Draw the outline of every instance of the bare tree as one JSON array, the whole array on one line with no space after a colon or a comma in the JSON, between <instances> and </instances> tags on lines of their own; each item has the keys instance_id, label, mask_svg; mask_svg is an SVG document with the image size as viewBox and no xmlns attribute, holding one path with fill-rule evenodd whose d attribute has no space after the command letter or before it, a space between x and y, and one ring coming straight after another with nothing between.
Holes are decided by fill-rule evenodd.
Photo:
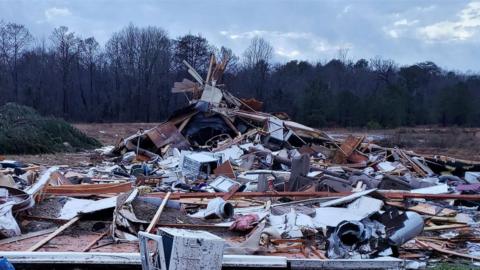
<instances>
[{"instance_id":1,"label":"bare tree","mask_svg":"<svg viewBox=\"0 0 480 270\"><path fill-rule=\"evenodd\" d=\"M11 23L4 24L0 22L0 57L8 66L12 79L13 84L14 96L15 100L18 100L19 96L18 63L20 58L23 54L27 48L29 44L33 39L33 37L25 26L19 24Z\"/></svg>"},{"instance_id":2,"label":"bare tree","mask_svg":"<svg viewBox=\"0 0 480 270\"><path fill-rule=\"evenodd\" d=\"M205 73L208 66L209 61L211 53L213 52L213 48L209 45L207 39L200 35L196 35L188 34L177 38L174 42L174 54L175 66L177 70L184 70L184 66L182 62L185 60L194 68L201 73Z\"/></svg>"},{"instance_id":3,"label":"bare tree","mask_svg":"<svg viewBox=\"0 0 480 270\"><path fill-rule=\"evenodd\" d=\"M382 58L377 56L369 61L373 69L377 74L379 80L384 82L388 85L391 84L392 77L393 77L397 69L397 66L393 60L389 59L382 59Z\"/></svg>"},{"instance_id":4,"label":"bare tree","mask_svg":"<svg viewBox=\"0 0 480 270\"><path fill-rule=\"evenodd\" d=\"M349 48L339 48L337 52L338 58L344 65L348 65L350 61L348 59Z\"/></svg>"},{"instance_id":5,"label":"bare tree","mask_svg":"<svg viewBox=\"0 0 480 270\"><path fill-rule=\"evenodd\" d=\"M81 61L88 71L88 75L89 91L91 99L90 98L90 103L94 104L94 98L98 100L98 95L94 89L94 80L96 68L97 63L100 57L99 44L94 37L90 37L83 40L83 47Z\"/></svg>"},{"instance_id":6,"label":"bare tree","mask_svg":"<svg viewBox=\"0 0 480 270\"><path fill-rule=\"evenodd\" d=\"M252 39L250 45L246 50L243 55L244 59L244 63L246 67L250 68L255 66L262 61L268 64L272 57L273 52L273 48L268 41L262 38L257 36Z\"/></svg>"},{"instance_id":7,"label":"bare tree","mask_svg":"<svg viewBox=\"0 0 480 270\"><path fill-rule=\"evenodd\" d=\"M140 82L141 88L139 95L141 96L140 102L143 106L144 110L144 117L145 121L150 122L151 120L151 112L152 88L156 81L158 85L159 78L165 78L169 71L170 67L170 42L165 31L157 27L148 27L141 30L139 38L139 49L140 53L139 58L139 74L141 74Z\"/></svg>"},{"instance_id":8,"label":"bare tree","mask_svg":"<svg viewBox=\"0 0 480 270\"><path fill-rule=\"evenodd\" d=\"M152 108L151 104L152 100L154 85L160 85L160 78L167 78L170 70L171 55L170 50L170 42L165 31L157 27L152 27L140 28L130 25L114 35L107 43L107 55L111 64L115 72L116 84L119 89L123 88L132 99L139 109L135 109L131 113L135 118L150 121ZM125 87L120 84L124 82Z\"/></svg>"},{"instance_id":9,"label":"bare tree","mask_svg":"<svg viewBox=\"0 0 480 270\"><path fill-rule=\"evenodd\" d=\"M72 64L79 51L78 49L78 45L80 41L73 32L69 32L68 27L64 26L59 26L61 27L55 28L51 36L51 40L53 43L53 51L55 58L57 61L57 66L60 72L61 76L63 108L63 113L65 117L68 115L68 90L71 84L69 80L71 69Z\"/></svg>"}]
</instances>

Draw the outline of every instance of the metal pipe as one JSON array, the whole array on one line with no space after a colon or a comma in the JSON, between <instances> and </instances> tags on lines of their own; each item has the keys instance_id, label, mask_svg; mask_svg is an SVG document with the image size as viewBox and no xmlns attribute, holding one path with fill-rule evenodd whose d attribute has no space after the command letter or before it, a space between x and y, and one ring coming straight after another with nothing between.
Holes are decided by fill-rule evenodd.
<instances>
[{"instance_id":1,"label":"metal pipe","mask_svg":"<svg viewBox=\"0 0 480 270\"><path fill-rule=\"evenodd\" d=\"M399 246L412 239L418 235L423 231L424 226L424 222L422 217L417 213L411 211L407 211L403 214L405 214L406 218L403 222L403 227L395 231L389 238L390 243L395 246Z\"/></svg>"},{"instance_id":2,"label":"metal pipe","mask_svg":"<svg viewBox=\"0 0 480 270\"><path fill-rule=\"evenodd\" d=\"M402 200L408 198L419 198L433 200L438 200L455 199L471 201L480 201L480 195L449 194L419 194L404 192L395 192L380 190L376 190L387 199L395 199ZM244 197L248 198L255 197L319 197L346 196L352 194L352 192L341 192L337 193L333 192L301 192L293 191L291 192L239 192L234 194L233 197ZM212 198L225 196L228 193L218 192L215 193L200 192L196 193L173 193L171 199L190 198ZM157 193L151 193L143 195L146 197L157 197L162 198L167 193L159 192Z\"/></svg>"}]
</instances>

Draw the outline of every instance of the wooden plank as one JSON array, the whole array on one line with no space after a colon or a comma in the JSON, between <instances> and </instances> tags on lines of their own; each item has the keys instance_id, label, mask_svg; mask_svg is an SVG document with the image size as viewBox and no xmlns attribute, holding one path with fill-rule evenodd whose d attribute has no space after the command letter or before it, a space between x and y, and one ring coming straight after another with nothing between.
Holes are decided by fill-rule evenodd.
<instances>
[{"instance_id":1,"label":"wooden plank","mask_svg":"<svg viewBox=\"0 0 480 270\"><path fill-rule=\"evenodd\" d=\"M258 197L338 197L350 195L353 192L326 192L322 191L310 192L299 192L295 191L291 192L238 192L233 195L233 197L243 197L247 198ZM376 191L388 199L397 199L402 200L408 198L419 198L433 200L439 200L456 199L472 201L480 201L480 195L448 194L417 194L406 192ZM212 198L225 196L228 193L218 192L212 193L200 192L195 193L172 193L172 199L187 198ZM153 193L145 194L146 197L152 197L163 198L166 194L162 192L155 192Z\"/></svg>"},{"instance_id":2,"label":"wooden plank","mask_svg":"<svg viewBox=\"0 0 480 270\"><path fill-rule=\"evenodd\" d=\"M221 145L214 149L213 148L213 152L221 151L226 149L230 147L235 144L237 144L243 140L244 139L256 134L258 131L257 129L253 129L245 133L240 136L235 137L234 139L227 143Z\"/></svg>"},{"instance_id":3,"label":"wooden plank","mask_svg":"<svg viewBox=\"0 0 480 270\"><path fill-rule=\"evenodd\" d=\"M334 163L341 164L345 163L347 159L355 150L362 142L365 138L365 136L359 137L358 138L351 135L349 135L344 141L339 148L335 153L333 160Z\"/></svg>"},{"instance_id":4,"label":"wooden plank","mask_svg":"<svg viewBox=\"0 0 480 270\"><path fill-rule=\"evenodd\" d=\"M161 204L157 210L151 222L148 227L147 226L146 232L151 233L153 229L158 222L161 214L168 200L172 193L170 192L168 192L163 200Z\"/></svg>"},{"instance_id":5,"label":"wooden plank","mask_svg":"<svg viewBox=\"0 0 480 270\"><path fill-rule=\"evenodd\" d=\"M27 251L31 252L35 251L41 247L52 239L59 234L79 220L81 218L78 216L76 216L68 222L63 225L57 229L52 233L27 250Z\"/></svg>"},{"instance_id":6,"label":"wooden plank","mask_svg":"<svg viewBox=\"0 0 480 270\"><path fill-rule=\"evenodd\" d=\"M466 228L470 226L466 224L451 224L449 225L443 225L427 227L424 228L424 231L431 231L442 230L451 229Z\"/></svg>"},{"instance_id":7,"label":"wooden plank","mask_svg":"<svg viewBox=\"0 0 480 270\"><path fill-rule=\"evenodd\" d=\"M216 55L212 54L210 60L210 62L207 75L205 83L206 82L207 84L210 80L212 72L212 67L215 61L215 56Z\"/></svg>"},{"instance_id":8,"label":"wooden plank","mask_svg":"<svg viewBox=\"0 0 480 270\"><path fill-rule=\"evenodd\" d=\"M194 82L184 78L182 82L174 82L174 86L171 90L172 93L178 93L193 92L198 90L198 84Z\"/></svg>"},{"instance_id":9,"label":"wooden plank","mask_svg":"<svg viewBox=\"0 0 480 270\"><path fill-rule=\"evenodd\" d=\"M203 79L201 77L196 71L187 61L183 60L183 63L188 67L188 71L192 76L193 77L201 84L203 85Z\"/></svg>"},{"instance_id":10,"label":"wooden plank","mask_svg":"<svg viewBox=\"0 0 480 270\"><path fill-rule=\"evenodd\" d=\"M233 197L243 197L247 198L258 197L292 197L323 197L344 196L352 194L351 192L336 193L332 192L238 192L233 195ZM173 193L171 196L172 199L189 198L211 198L222 197L228 194L227 192L217 192L213 193L201 192L195 193ZM166 193L160 192L155 192L143 195L146 197L153 197L162 198L166 196Z\"/></svg>"},{"instance_id":11,"label":"wooden plank","mask_svg":"<svg viewBox=\"0 0 480 270\"><path fill-rule=\"evenodd\" d=\"M119 183L97 184L91 184L71 185L51 186L45 187L44 193L48 195L68 195L72 196L83 195L91 195L113 193L120 193L130 191L132 188L132 182L127 182L125 183Z\"/></svg>"},{"instance_id":12,"label":"wooden plank","mask_svg":"<svg viewBox=\"0 0 480 270\"><path fill-rule=\"evenodd\" d=\"M25 192L33 196L34 196L39 192L44 189L50 180L53 173L58 170L58 166L54 166L45 171L40 175L38 180L33 184L26 189L25 188Z\"/></svg>"},{"instance_id":13,"label":"wooden plank","mask_svg":"<svg viewBox=\"0 0 480 270\"><path fill-rule=\"evenodd\" d=\"M52 228L39 231L29 233L18 236L0 240L0 245L6 244L10 243L27 239L43 235L51 233L57 229L57 227Z\"/></svg>"},{"instance_id":14,"label":"wooden plank","mask_svg":"<svg viewBox=\"0 0 480 270\"><path fill-rule=\"evenodd\" d=\"M396 151L399 155L405 159L410 163L412 167L420 176L425 177L427 176L427 174L423 169L410 159L410 157L403 151L399 149L396 150Z\"/></svg>"},{"instance_id":15,"label":"wooden plank","mask_svg":"<svg viewBox=\"0 0 480 270\"><path fill-rule=\"evenodd\" d=\"M402 202L387 202L388 205L390 205L401 208L416 212L422 214L426 215L442 217L450 216L454 216L458 213L454 210L440 207L435 205L431 205L426 203L418 203L417 205L413 206L407 208Z\"/></svg>"},{"instance_id":16,"label":"wooden plank","mask_svg":"<svg viewBox=\"0 0 480 270\"><path fill-rule=\"evenodd\" d=\"M323 253L315 248L315 247L312 246L311 249L312 253L313 253L322 260L327 260L328 258L323 254L325 253Z\"/></svg>"},{"instance_id":17,"label":"wooden plank","mask_svg":"<svg viewBox=\"0 0 480 270\"><path fill-rule=\"evenodd\" d=\"M409 210L429 215L436 216L453 216L457 214L458 213L454 210L446 208L442 208L437 206L431 205L424 203L420 203L415 206L409 207L408 210Z\"/></svg>"},{"instance_id":18,"label":"wooden plank","mask_svg":"<svg viewBox=\"0 0 480 270\"><path fill-rule=\"evenodd\" d=\"M146 134L151 141L155 144L157 151L166 145L170 145L173 147L180 149L186 149L191 146L185 138L175 126L172 122L165 122L146 132Z\"/></svg>"},{"instance_id":19,"label":"wooden plank","mask_svg":"<svg viewBox=\"0 0 480 270\"><path fill-rule=\"evenodd\" d=\"M214 173L216 176L220 176L222 175L228 177L232 179L236 179L236 175L235 174L232 166L229 160L227 160L219 166L214 169Z\"/></svg>"},{"instance_id":20,"label":"wooden plank","mask_svg":"<svg viewBox=\"0 0 480 270\"><path fill-rule=\"evenodd\" d=\"M225 229L231 227L228 225L223 225L205 224L185 224L179 223L177 224L159 224L159 226L163 227L182 228L192 228L196 229L200 228L209 229Z\"/></svg>"},{"instance_id":21,"label":"wooden plank","mask_svg":"<svg viewBox=\"0 0 480 270\"><path fill-rule=\"evenodd\" d=\"M220 114L220 115L224 121L229 127L231 129L232 129L237 136L241 136L242 135L235 126L230 119L222 114Z\"/></svg>"},{"instance_id":22,"label":"wooden plank","mask_svg":"<svg viewBox=\"0 0 480 270\"><path fill-rule=\"evenodd\" d=\"M186 126L189 122L193 116L186 118L181 124L178 129L179 132L181 132Z\"/></svg>"},{"instance_id":23,"label":"wooden plank","mask_svg":"<svg viewBox=\"0 0 480 270\"><path fill-rule=\"evenodd\" d=\"M203 80L199 74L193 69L189 69L187 70L190 75L199 83L202 85L204 84Z\"/></svg>"},{"instance_id":24,"label":"wooden plank","mask_svg":"<svg viewBox=\"0 0 480 270\"><path fill-rule=\"evenodd\" d=\"M230 199L238 190L241 186L237 184L235 184L227 194L222 197L224 201L226 201Z\"/></svg>"},{"instance_id":25,"label":"wooden plank","mask_svg":"<svg viewBox=\"0 0 480 270\"><path fill-rule=\"evenodd\" d=\"M466 220L457 219L457 217L443 217L431 216L433 217L428 217L428 219L434 222L447 223L468 224L468 221Z\"/></svg>"},{"instance_id":26,"label":"wooden plank","mask_svg":"<svg viewBox=\"0 0 480 270\"><path fill-rule=\"evenodd\" d=\"M108 234L109 230L106 231L97 237L85 247L82 251L83 252L87 252L100 240L105 236Z\"/></svg>"},{"instance_id":27,"label":"wooden plank","mask_svg":"<svg viewBox=\"0 0 480 270\"><path fill-rule=\"evenodd\" d=\"M424 248L430 248L441 253L447 254L470 259L476 260L480 260L480 257L470 255L463 253L461 253L445 249L438 245L437 244L424 242L417 239L416 238L416 243L417 243Z\"/></svg>"}]
</instances>

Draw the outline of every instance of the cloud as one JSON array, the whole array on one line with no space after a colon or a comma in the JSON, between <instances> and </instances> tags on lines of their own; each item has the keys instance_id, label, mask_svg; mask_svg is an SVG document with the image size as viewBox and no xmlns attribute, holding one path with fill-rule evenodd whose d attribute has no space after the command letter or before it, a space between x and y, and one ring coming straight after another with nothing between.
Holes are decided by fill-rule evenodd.
<instances>
[{"instance_id":1,"label":"cloud","mask_svg":"<svg viewBox=\"0 0 480 270\"><path fill-rule=\"evenodd\" d=\"M418 20L414 20L410 21L406 19L402 19L402 20L395 21L393 25L396 26L411 26L416 24L420 21Z\"/></svg>"},{"instance_id":2,"label":"cloud","mask_svg":"<svg viewBox=\"0 0 480 270\"><path fill-rule=\"evenodd\" d=\"M61 8L53 7L45 10L44 14L47 21L51 21L56 18L70 16L71 14L70 10L67 8Z\"/></svg>"},{"instance_id":3,"label":"cloud","mask_svg":"<svg viewBox=\"0 0 480 270\"><path fill-rule=\"evenodd\" d=\"M401 38L399 37L405 36L406 32L408 34L411 27L419 22L419 20L409 20L405 18L394 21L391 25L387 26L385 26L381 29L385 32L385 34L391 38L396 39ZM394 17L398 17L400 16L396 16Z\"/></svg>"},{"instance_id":4,"label":"cloud","mask_svg":"<svg viewBox=\"0 0 480 270\"><path fill-rule=\"evenodd\" d=\"M225 46L231 48L237 55L241 55L254 35L261 35L274 46L274 61L282 62L290 60L294 54L298 60L326 61L332 57L337 57L339 48L350 48L349 55L352 59L371 58L377 55L394 59L401 64L409 64L420 61L432 60L440 66L465 70L470 69L480 72L478 60L479 56L480 30L473 17L475 3L480 0L438 1L299 1L292 0L276 1L273 9L271 1L260 1L253 9L241 1L224 1L217 8L214 16L205 16L197 11L218 2L214 0L198 1L179 0L175 1L130 0L76 1L53 0L31 1L0 1L0 18L4 20L24 24L39 41L49 36L54 27L65 25L74 32L84 37L95 36L102 45L111 37L112 33L120 30L131 22L139 27L153 25L165 28L173 38L189 33L202 33L215 47ZM184 19L180 20L174 11L184 8ZM442 42L437 41L453 39L458 41ZM133 13L143 15L131 17ZM291 12L293 4L296 12ZM185 9L185 4L192 8ZM432 39L425 38L428 34ZM443 33L443 38L437 32Z\"/></svg>"},{"instance_id":5,"label":"cloud","mask_svg":"<svg viewBox=\"0 0 480 270\"><path fill-rule=\"evenodd\" d=\"M400 32L402 32L396 29L387 29L385 28L384 30L388 36L390 36L392 38L396 39L400 37Z\"/></svg>"},{"instance_id":6,"label":"cloud","mask_svg":"<svg viewBox=\"0 0 480 270\"><path fill-rule=\"evenodd\" d=\"M248 41L256 36L260 36L270 42L274 48L275 55L282 59L290 60L295 59L314 59L319 57L317 56L335 52L343 48L353 48L352 44L346 43L333 44L325 39L310 32L288 32L274 31L256 30L241 32L233 32L224 30L219 32L219 34L233 41L239 42L242 41Z\"/></svg>"},{"instance_id":7,"label":"cloud","mask_svg":"<svg viewBox=\"0 0 480 270\"><path fill-rule=\"evenodd\" d=\"M266 38L271 37L269 38L274 38L297 39L302 39L310 37L311 35L310 33L296 32L289 32L271 31L257 30L254 30L250 31L243 32L237 33L235 33L227 31L220 31L220 35L226 36L233 40L240 39L251 39L257 36L260 36Z\"/></svg>"},{"instance_id":8,"label":"cloud","mask_svg":"<svg viewBox=\"0 0 480 270\"><path fill-rule=\"evenodd\" d=\"M464 41L473 37L480 28L480 2L471 2L463 9L460 12L457 16L457 20L448 20L439 22L419 28L418 31L419 35L430 42L439 41Z\"/></svg>"},{"instance_id":9,"label":"cloud","mask_svg":"<svg viewBox=\"0 0 480 270\"><path fill-rule=\"evenodd\" d=\"M345 16L343 15L348 15L346 14L350 13L351 9L352 9L352 5L348 5L344 6L341 10L337 15L336 17L340 19L341 18Z\"/></svg>"},{"instance_id":10,"label":"cloud","mask_svg":"<svg viewBox=\"0 0 480 270\"><path fill-rule=\"evenodd\" d=\"M296 50L287 50L283 48L279 48L275 50L275 53L280 56L290 59L293 59L297 57L301 54L300 51Z\"/></svg>"},{"instance_id":11,"label":"cloud","mask_svg":"<svg viewBox=\"0 0 480 270\"><path fill-rule=\"evenodd\" d=\"M421 12L428 12L434 10L436 7L436 5L430 5L428 6L422 6L416 7L417 10Z\"/></svg>"}]
</instances>

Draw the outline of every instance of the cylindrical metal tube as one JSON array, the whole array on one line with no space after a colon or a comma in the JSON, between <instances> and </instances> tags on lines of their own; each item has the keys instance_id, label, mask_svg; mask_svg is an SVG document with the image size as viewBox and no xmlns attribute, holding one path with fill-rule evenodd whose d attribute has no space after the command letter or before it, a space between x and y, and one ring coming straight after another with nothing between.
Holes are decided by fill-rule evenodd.
<instances>
[{"instance_id":1,"label":"cylindrical metal tube","mask_svg":"<svg viewBox=\"0 0 480 270\"><path fill-rule=\"evenodd\" d=\"M407 211L405 214L407 218L403 223L404 226L393 233L389 238L390 244L395 246L399 246L412 239L418 235L423 231L424 226L424 222L422 217L418 213Z\"/></svg>"}]
</instances>

